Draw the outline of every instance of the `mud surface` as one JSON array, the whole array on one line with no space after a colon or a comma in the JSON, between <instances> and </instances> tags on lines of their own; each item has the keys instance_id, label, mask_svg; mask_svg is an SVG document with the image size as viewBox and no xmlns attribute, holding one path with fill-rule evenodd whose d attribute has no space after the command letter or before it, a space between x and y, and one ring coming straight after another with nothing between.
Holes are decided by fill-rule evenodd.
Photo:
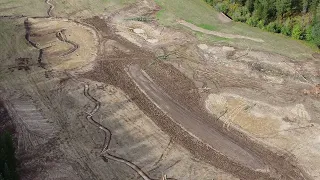
<instances>
[{"instance_id":1,"label":"mud surface","mask_svg":"<svg viewBox=\"0 0 320 180\"><path fill-rule=\"evenodd\" d=\"M208 149L205 144L198 142L183 129L178 126L164 113L154 105L149 100L130 79L130 76L126 75L125 68L127 68L129 64L139 64L149 74L151 78L163 88L165 92L169 94L175 101L184 105L209 126L214 128L215 123L208 124L208 122L212 122L213 117L208 114L200 104L201 98L196 89L195 85L185 76L178 71L171 65L156 61L150 65L150 64L155 57L151 55L148 51L143 52L138 46L130 45L131 44L120 37L115 36L111 36L111 38L129 49L133 47L135 52L132 57L114 58L114 56L103 55L99 58L100 60L94 70L82 75L85 77L97 81L112 84L124 90L138 105L142 109L166 132L172 135L173 138L191 151L198 157L224 169L229 172L234 173L243 178L247 178L254 179L258 177L272 178L269 176L277 177L279 172L280 176L285 176L289 172L283 171L287 168L283 168L283 163L268 175L253 171L244 167L229 159L213 150ZM256 153L265 157L266 162L270 163L270 159L275 161L271 163L278 163L278 156L270 151L264 151L262 146L251 146L255 143L244 137L244 135L234 134L228 134L229 138L239 137L233 140L234 141L248 145L243 147L254 147L251 150ZM102 27L102 21L96 18L96 21L90 20L93 26L97 27L94 23L99 23L98 27ZM297 174L293 171L295 178L301 178L298 170ZM112 30L107 28L105 34L112 34ZM218 122L216 127L220 127ZM286 166L290 166L289 162ZM287 161L283 159L282 161Z\"/></svg>"},{"instance_id":2,"label":"mud surface","mask_svg":"<svg viewBox=\"0 0 320 180\"><path fill-rule=\"evenodd\" d=\"M1 98L5 99L6 105L17 129L18 145L18 155L22 162L21 172L27 179L160 179L165 174L174 179L312 179L318 175L318 157L317 148L317 133L319 113L319 61L307 60L295 61L279 55L270 53L219 45L202 44L193 36L181 30L161 26L155 21L154 14L159 8L154 2L147 0L127 5L122 8L88 19L73 20L56 17L54 0L45 0L48 7L45 17L30 17L23 19L27 39L33 54L24 53L14 61L2 60L9 68L1 67L6 76L0 79ZM217 35L216 32L206 31L183 21L179 23L196 31ZM263 43L258 39L236 35L218 34L232 38L243 38ZM295 141L301 143L305 137L307 144L291 145ZM309 154L302 154L306 150L310 150Z\"/></svg>"},{"instance_id":3,"label":"mud surface","mask_svg":"<svg viewBox=\"0 0 320 180\"><path fill-rule=\"evenodd\" d=\"M142 68L151 78L156 84L160 85L163 90L173 99L189 109L205 123L209 126L216 128L223 134L247 149L253 152L261 158L265 163L269 165L270 170L269 175L275 178L288 178L301 179L308 178L308 175L296 168L295 159L291 157L285 157L280 153L276 153L272 150L268 150L268 146L256 144L257 142L238 130L231 128L231 132L223 130L224 124L219 121L214 121L215 118L208 114L203 104L205 96L199 94L199 86L193 82L185 75L179 72L176 67L169 63L158 62L156 57L151 55L148 57L144 56L150 52L148 51L143 52L138 46L134 47L130 42L126 41L123 38L112 35L108 37L119 43L126 49L134 48L134 56L127 55L124 50L120 51L115 55L103 55L99 57L100 61L93 71L89 72L84 76L98 81L110 83L125 90L131 96L141 109L146 109L147 100L143 102L134 98L138 95L132 94L135 90L132 89L132 82L128 82L128 77L122 74L125 73L123 69L127 68L129 64L139 64ZM104 34L112 34L112 27L106 28L108 25L103 26L101 20L97 19L90 20L93 25L97 27L94 23L98 23L98 27L105 27L100 29L106 33ZM239 85L231 85L233 86L259 88L259 85L255 85L254 83L246 84L242 84L246 81L236 81L237 77L231 81L233 83L238 82ZM241 58L244 54L239 53L227 55L237 58ZM218 83L221 85L225 78L223 78L222 74L216 74L223 79ZM145 112L149 114L154 114L155 109L145 110L153 112ZM154 120L162 128L164 123L159 123L160 120ZM157 119L155 118L160 115L154 115L151 119ZM180 71L183 69L180 64L178 66ZM205 82L202 86L205 90L206 88ZM227 85L230 80L223 82ZM192 75L195 78L199 75ZM186 140L184 146L187 147ZM296 78L300 79L299 74ZM225 49L222 52L230 50ZM192 152L191 148L187 148ZM230 74L225 77L230 77ZM170 130L164 130L167 132Z\"/></svg>"},{"instance_id":4,"label":"mud surface","mask_svg":"<svg viewBox=\"0 0 320 180\"><path fill-rule=\"evenodd\" d=\"M136 66L133 65L128 67L127 72L137 85L156 106L160 109L177 124L182 127L188 132L198 138L206 144L212 147L217 151L226 156L234 161L254 170L265 170L265 165L256 157L252 156L252 153L245 150L236 144L230 139L227 138L222 134L214 129L206 125L196 116L185 107L182 106L177 103L169 96L158 86L154 83L150 77L136 65Z\"/></svg>"}]
</instances>

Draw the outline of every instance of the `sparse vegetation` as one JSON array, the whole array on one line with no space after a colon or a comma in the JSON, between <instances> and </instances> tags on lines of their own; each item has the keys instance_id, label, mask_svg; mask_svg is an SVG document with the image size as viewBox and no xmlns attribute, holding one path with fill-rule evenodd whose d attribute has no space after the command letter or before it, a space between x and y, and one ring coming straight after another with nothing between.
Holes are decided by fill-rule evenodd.
<instances>
[{"instance_id":1,"label":"sparse vegetation","mask_svg":"<svg viewBox=\"0 0 320 180\"><path fill-rule=\"evenodd\" d=\"M213 25L205 24L202 24L198 25L198 26L204 29L211 30L215 30L216 29Z\"/></svg>"},{"instance_id":2,"label":"sparse vegetation","mask_svg":"<svg viewBox=\"0 0 320 180\"><path fill-rule=\"evenodd\" d=\"M142 16L138 17L136 17L125 19L128 20L137 21L144 22L148 22L153 21L153 19L148 17Z\"/></svg>"}]
</instances>

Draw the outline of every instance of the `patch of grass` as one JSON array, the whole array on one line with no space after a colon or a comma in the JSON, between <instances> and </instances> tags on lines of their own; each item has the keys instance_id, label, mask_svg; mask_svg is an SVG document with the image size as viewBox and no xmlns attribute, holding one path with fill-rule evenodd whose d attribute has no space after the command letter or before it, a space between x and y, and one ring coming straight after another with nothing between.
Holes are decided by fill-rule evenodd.
<instances>
[{"instance_id":1,"label":"patch of grass","mask_svg":"<svg viewBox=\"0 0 320 180\"><path fill-rule=\"evenodd\" d=\"M185 20L185 21L198 26L199 27L203 28L204 29L213 31L217 29L215 26L208 24L198 24L194 22L191 20Z\"/></svg>"},{"instance_id":2,"label":"patch of grass","mask_svg":"<svg viewBox=\"0 0 320 180\"><path fill-rule=\"evenodd\" d=\"M199 32L195 32L196 37L201 41L214 44L216 43L223 44L227 44L230 40L231 39L217 36L209 35Z\"/></svg>"},{"instance_id":3,"label":"patch of grass","mask_svg":"<svg viewBox=\"0 0 320 180\"><path fill-rule=\"evenodd\" d=\"M163 14L164 16L165 11L166 10L162 9L158 11L156 15L157 19L162 19Z\"/></svg>"},{"instance_id":4,"label":"patch of grass","mask_svg":"<svg viewBox=\"0 0 320 180\"><path fill-rule=\"evenodd\" d=\"M217 30L215 29L217 28L212 25L206 24L198 24L200 25L196 25L204 29L210 30L214 31L212 30Z\"/></svg>"},{"instance_id":5,"label":"patch of grass","mask_svg":"<svg viewBox=\"0 0 320 180\"><path fill-rule=\"evenodd\" d=\"M26 40L25 39L25 30L23 22L23 20L16 20L18 21L6 19L8 20L1 19L3 20L0 19L0 46L1 44L0 53L0 60L2 60L15 56L19 55L20 52L28 50L28 44Z\"/></svg>"},{"instance_id":6,"label":"patch of grass","mask_svg":"<svg viewBox=\"0 0 320 180\"><path fill-rule=\"evenodd\" d=\"M259 38L265 41L264 43L258 43L253 41L242 39L229 39L227 42L232 45L239 47L247 48L249 46L254 49L273 52L297 59L311 57L311 54L318 50L315 49L303 42L298 40L295 40L280 34L276 34L264 31L258 28L255 28L243 23L235 22L228 23L224 23L219 20L217 11L202 0L154 0L163 9L157 13L157 17L160 23L166 26L173 26L178 27L176 20L181 19L185 20L206 29L212 30L225 33L236 34L250 37L255 38Z\"/></svg>"}]
</instances>

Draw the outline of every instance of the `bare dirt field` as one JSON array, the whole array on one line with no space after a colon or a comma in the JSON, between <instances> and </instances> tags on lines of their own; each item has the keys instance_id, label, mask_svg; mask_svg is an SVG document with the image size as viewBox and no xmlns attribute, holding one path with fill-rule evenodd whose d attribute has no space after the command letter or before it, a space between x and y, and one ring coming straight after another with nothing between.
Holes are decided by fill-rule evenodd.
<instances>
[{"instance_id":1,"label":"bare dirt field","mask_svg":"<svg viewBox=\"0 0 320 180\"><path fill-rule=\"evenodd\" d=\"M161 9L152 0L130 1L113 1L101 7L94 0L88 4L82 0L74 7L65 1L49 0L41 2L33 2L45 12L27 12L18 8L14 11L7 9L8 16L0 17L6 26L7 30L0 31L1 42L4 48L0 57L0 98L3 102L0 111L1 117L7 109L9 116L5 122L0 121L1 128L8 121L15 129L15 136L17 140L17 157L19 161L19 169L22 179L161 179L165 176L169 179L294 179L320 179L320 62L315 53L312 59L292 59L272 52L260 51L251 48L243 49L238 47L200 42L193 34L183 28L166 27L157 22L155 13ZM176 19L177 24L185 26L192 30L216 36L245 39L259 43L268 43L261 39L234 34L223 33L202 29L188 22ZM15 2L6 4L7 8L16 6ZM9 32L16 27L16 33Z\"/></svg>"}]
</instances>

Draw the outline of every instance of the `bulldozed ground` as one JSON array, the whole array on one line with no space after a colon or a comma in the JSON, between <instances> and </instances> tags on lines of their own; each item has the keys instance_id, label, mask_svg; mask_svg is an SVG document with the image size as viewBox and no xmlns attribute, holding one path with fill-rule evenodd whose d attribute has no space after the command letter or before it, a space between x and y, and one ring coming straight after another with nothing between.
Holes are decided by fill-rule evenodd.
<instances>
[{"instance_id":1,"label":"bulldozed ground","mask_svg":"<svg viewBox=\"0 0 320 180\"><path fill-rule=\"evenodd\" d=\"M0 2L2 28L0 32L1 42L0 96L15 128L17 154L22 179L160 179L165 175L171 179L320 179L320 61L316 54L293 59L275 53L252 48L242 49L242 45L232 46L225 44L202 42L194 35L193 31L224 38L243 39L257 43L272 43L256 37L235 34L231 32L217 32L199 27L180 19L175 19L177 26L164 26L156 20L156 14L161 8L152 0L130 1L92 1L88 4L84 1L72 1L75 5L68 1L48 0L42 2L30 1L31 5L39 8L31 12L29 5L22 9L17 2Z\"/></svg>"}]
</instances>

